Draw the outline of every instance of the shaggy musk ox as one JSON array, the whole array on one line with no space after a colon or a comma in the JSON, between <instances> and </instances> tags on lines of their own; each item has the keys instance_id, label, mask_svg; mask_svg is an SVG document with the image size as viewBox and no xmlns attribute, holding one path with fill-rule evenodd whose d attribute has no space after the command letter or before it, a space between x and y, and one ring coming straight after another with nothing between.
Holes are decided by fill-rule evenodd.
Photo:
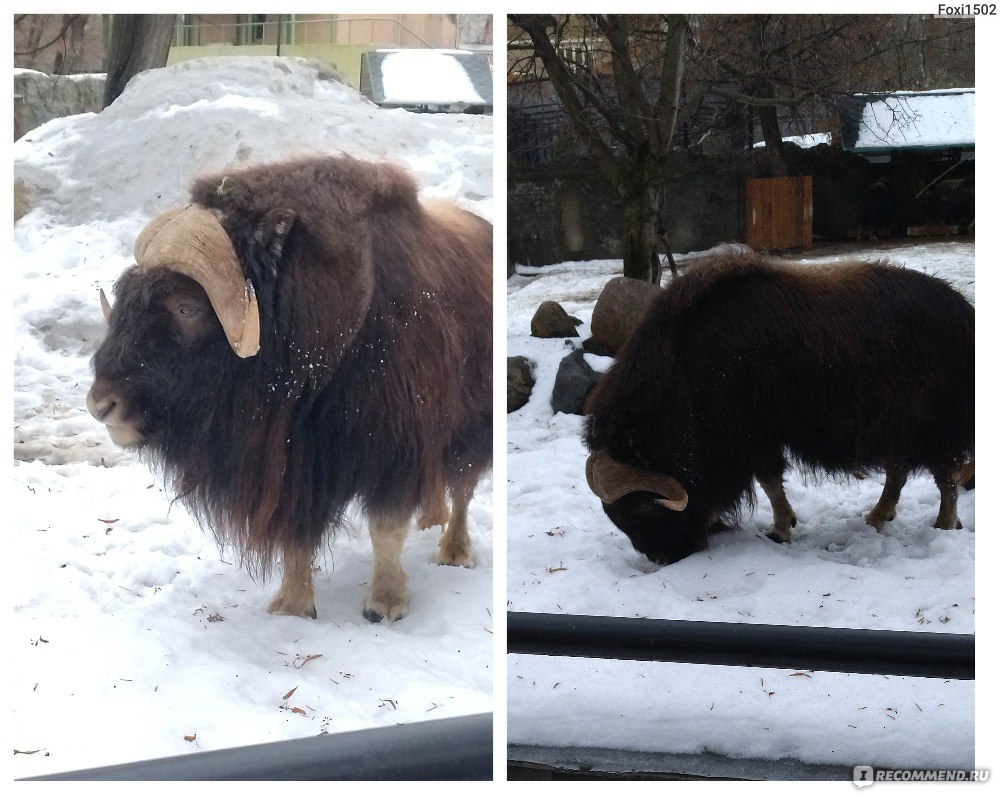
<instances>
[{"instance_id":1,"label":"shaggy musk ox","mask_svg":"<svg viewBox=\"0 0 1000 797\"><path fill-rule=\"evenodd\" d=\"M885 491L864 520L877 530L894 517L897 500L910 471L929 469L942 495L935 528L962 528L956 513L957 487L970 476L974 441L974 309L957 291L938 279L889 264L856 262L831 266L803 266L772 263L752 254L718 258L674 280L653 304L589 399L585 441L590 450L586 479L612 521L628 535L634 547L656 563L671 563L706 547L708 534L720 519L734 522L741 507L753 501L753 478L759 480L775 511L771 539L787 541L797 520L781 486L787 456L807 467L838 474L863 474L885 469Z\"/></svg>"},{"instance_id":2,"label":"shaggy musk ox","mask_svg":"<svg viewBox=\"0 0 1000 797\"><path fill-rule=\"evenodd\" d=\"M114 309L101 294L110 331L92 360L96 377L86 403L116 444L140 450L172 480L185 504L221 541L234 544L250 567L265 573L276 557L283 559L283 582L269 612L315 617L312 564L327 529L338 524L350 502L357 500L368 517L374 554L374 574L363 614L372 621L403 616L410 598L400 555L410 519L419 511L421 528L445 523L438 562L471 567L473 555L467 529L467 507L479 478L489 468L492 448L491 225L448 202L419 202L414 181L397 167L331 156L205 177L193 185L190 205L155 217L136 241L136 263L117 280Z\"/></svg>"}]
</instances>

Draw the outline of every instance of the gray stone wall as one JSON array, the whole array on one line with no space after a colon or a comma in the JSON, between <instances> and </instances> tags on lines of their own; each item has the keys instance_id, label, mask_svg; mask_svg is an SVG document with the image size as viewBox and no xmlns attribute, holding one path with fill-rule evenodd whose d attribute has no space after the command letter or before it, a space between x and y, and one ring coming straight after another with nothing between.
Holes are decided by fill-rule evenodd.
<instances>
[{"instance_id":1,"label":"gray stone wall","mask_svg":"<svg viewBox=\"0 0 1000 797\"><path fill-rule=\"evenodd\" d=\"M31 71L21 71L14 74L14 139L16 140L31 130L55 118L88 112L97 112L101 110L105 79L104 74L82 75L52 75Z\"/></svg>"},{"instance_id":2,"label":"gray stone wall","mask_svg":"<svg viewBox=\"0 0 1000 797\"><path fill-rule=\"evenodd\" d=\"M508 178L508 237L510 258L515 262L527 265L541 265L569 260L583 260L621 257L621 202L615 191L592 164L582 160L521 169L511 168ZM676 253L706 249L720 242L742 240L744 219L742 184L749 169L738 161L726 162L679 152L672 157L665 175L665 195L671 244Z\"/></svg>"},{"instance_id":3,"label":"gray stone wall","mask_svg":"<svg viewBox=\"0 0 1000 797\"><path fill-rule=\"evenodd\" d=\"M509 257L515 264L540 265L565 261L621 257L620 223L621 203L615 191L592 164L581 160L520 168L512 161L508 175L508 229ZM679 149L672 154L663 175L669 240L675 253L705 250L720 243L745 241L745 180L760 173L761 150L744 151L725 156L703 156ZM862 157L823 145L804 150L787 144L786 158L790 176L813 175L813 232L815 240L843 240L858 227L867 189L881 176L890 174L889 167L875 167ZM905 175L892 173L900 198L912 193L901 182ZM896 170L909 173L911 168Z\"/></svg>"}]
</instances>

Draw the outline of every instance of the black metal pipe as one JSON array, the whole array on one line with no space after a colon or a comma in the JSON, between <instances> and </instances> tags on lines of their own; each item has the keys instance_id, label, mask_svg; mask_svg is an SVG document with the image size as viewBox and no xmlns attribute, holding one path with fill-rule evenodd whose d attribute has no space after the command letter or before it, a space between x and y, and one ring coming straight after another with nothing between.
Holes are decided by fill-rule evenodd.
<instances>
[{"instance_id":1,"label":"black metal pipe","mask_svg":"<svg viewBox=\"0 0 1000 797\"><path fill-rule=\"evenodd\" d=\"M492 780L492 714L475 715L298 739L124 764L32 778L27 780L143 780L261 780Z\"/></svg>"},{"instance_id":2,"label":"black metal pipe","mask_svg":"<svg viewBox=\"0 0 1000 797\"><path fill-rule=\"evenodd\" d=\"M974 635L714 622L563 615L509 612L507 627L508 653L689 663L735 666L828 671L956 679L975 679L975 652Z\"/></svg>"}]
</instances>

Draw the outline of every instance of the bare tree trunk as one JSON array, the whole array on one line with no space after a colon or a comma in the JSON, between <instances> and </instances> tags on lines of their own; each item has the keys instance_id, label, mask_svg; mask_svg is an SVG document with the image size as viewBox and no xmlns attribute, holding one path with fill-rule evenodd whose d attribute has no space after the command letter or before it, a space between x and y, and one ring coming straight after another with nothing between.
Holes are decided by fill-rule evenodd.
<instances>
[{"instance_id":1,"label":"bare tree trunk","mask_svg":"<svg viewBox=\"0 0 1000 797\"><path fill-rule=\"evenodd\" d=\"M661 266L657 246L660 239L661 229L658 190L660 171L657 160L651 156L647 146L643 145L639 152L632 157L624 180L619 188L623 201L622 247L624 276L659 284L661 277Z\"/></svg>"},{"instance_id":2,"label":"bare tree trunk","mask_svg":"<svg viewBox=\"0 0 1000 797\"><path fill-rule=\"evenodd\" d=\"M106 108L120 95L131 78L144 70L165 66L174 33L175 14L127 14L113 16L109 50L107 74L103 104Z\"/></svg>"},{"instance_id":3,"label":"bare tree trunk","mask_svg":"<svg viewBox=\"0 0 1000 797\"><path fill-rule=\"evenodd\" d=\"M668 34L661 76L661 101L657 106L659 151L661 163L665 163L669 154L679 112L687 38L690 31L687 17L682 15L672 15L661 28ZM668 223L666 209L663 199L664 177L662 168L657 175L656 205L658 218L657 234L666 252L666 256L673 278L678 275L667 230ZM655 282L659 283L662 267L660 265Z\"/></svg>"},{"instance_id":4,"label":"bare tree trunk","mask_svg":"<svg viewBox=\"0 0 1000 797\"><path fill-rule=\"evenodd\" d=\"M572 131L601 172L616 189L623 202L622 249L625 276L659 284L661 273L658 246L667 240L659 197L662 191L662 163L669 152L678 115L686 44L690 28L683 14L662 18L658 30L663 36L658 92L654 98L648 97L633 58L630 19L622 15L594 15L586 18L606 40L614 81L614 101L610 102L602 89L587 79L591 73L568 63L557 45L560 25L555 18L532 15L510 15L509 20L528 35L569 120ZM670 254L671 269L676 273Z\"/></svg>"},{"instance_id":5,"label":"bare tree trunk","mask_svg":"<svg viewBox=\"0 0 1000 797\"><path fill-rule=\"evenodd\" d=\"M769 177L787 177L787 167L782 148L782 139L776 105L765 105L756 107L757 116L760 122L765 144L765 160ZM767 83L761 90L758 96L766 98L774 98L773 87Z\"/></svg>"},{"instance_id":6,"label":"bare tree trunk","mask_svg":"<svg viewBox=\"0 0 1000 797\"><path fill-rule=\"evenodd\" d=\"M652 283L659 284L661 267L657 248L659 224L655 206L644 187L635 192L627 191L624 196L623 219L623 246L624 276Z\"/></svg>"},{"instance_id":7,"label":"bare tree trunk","mask_svg":"<svg viewBox=\"0 0 1000 797\"><path fill-rule=\"evenodd\" d=\"M662 184L657 202L659 223L658 228L658 235L661 243L665 251L666 257L671 273L672 277L678 277L678 269L672 253L672 246L670 242L667 227L667 216L664 201Z\"/></svg>"}]
</instances>

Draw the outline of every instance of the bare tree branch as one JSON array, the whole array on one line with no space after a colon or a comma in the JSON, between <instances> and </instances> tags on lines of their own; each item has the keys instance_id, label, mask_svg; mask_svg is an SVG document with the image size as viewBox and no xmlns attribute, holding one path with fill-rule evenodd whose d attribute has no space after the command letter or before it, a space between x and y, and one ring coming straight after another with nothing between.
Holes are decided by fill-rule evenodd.
<instances>
[{"instance_id":1,"label":"bare tree branch","mask_svg":"<svg viewBox=\"0 0 1000 797\"><path fill-rule=\"evenodd\" d=\"M587 123L586 111L573 89L575 82L564 61L559 57L546 32L546 27L555 26L554 18L529 15L509 15L510 21L522 29L531 39L539 58L552 80L552 84L562 102L572 125L599 167L613 181L619 181L622 176L621 169L615 158L614 153L602 138L594 133L592 126ZM596 110L610 122L600 106L594 106ZM588 99L595 99L594 94L582 91Z\"/></svg>"},{"instance_id":2,"label":"bare tree branch","mask_svg":"<svg viewBox=\"0 0 1000 797\"><path fill-rule=\"evenodd\" d=\"M36 54L59 42L64 42L67 33L72 26L82 15L68 15L65 19L60 31L49 41L42 45L35 46L31 49L23 51L15 51L14 56L23 56ZM29 15L22 15L22 19Z\"/></svg>"}]
</instances>

